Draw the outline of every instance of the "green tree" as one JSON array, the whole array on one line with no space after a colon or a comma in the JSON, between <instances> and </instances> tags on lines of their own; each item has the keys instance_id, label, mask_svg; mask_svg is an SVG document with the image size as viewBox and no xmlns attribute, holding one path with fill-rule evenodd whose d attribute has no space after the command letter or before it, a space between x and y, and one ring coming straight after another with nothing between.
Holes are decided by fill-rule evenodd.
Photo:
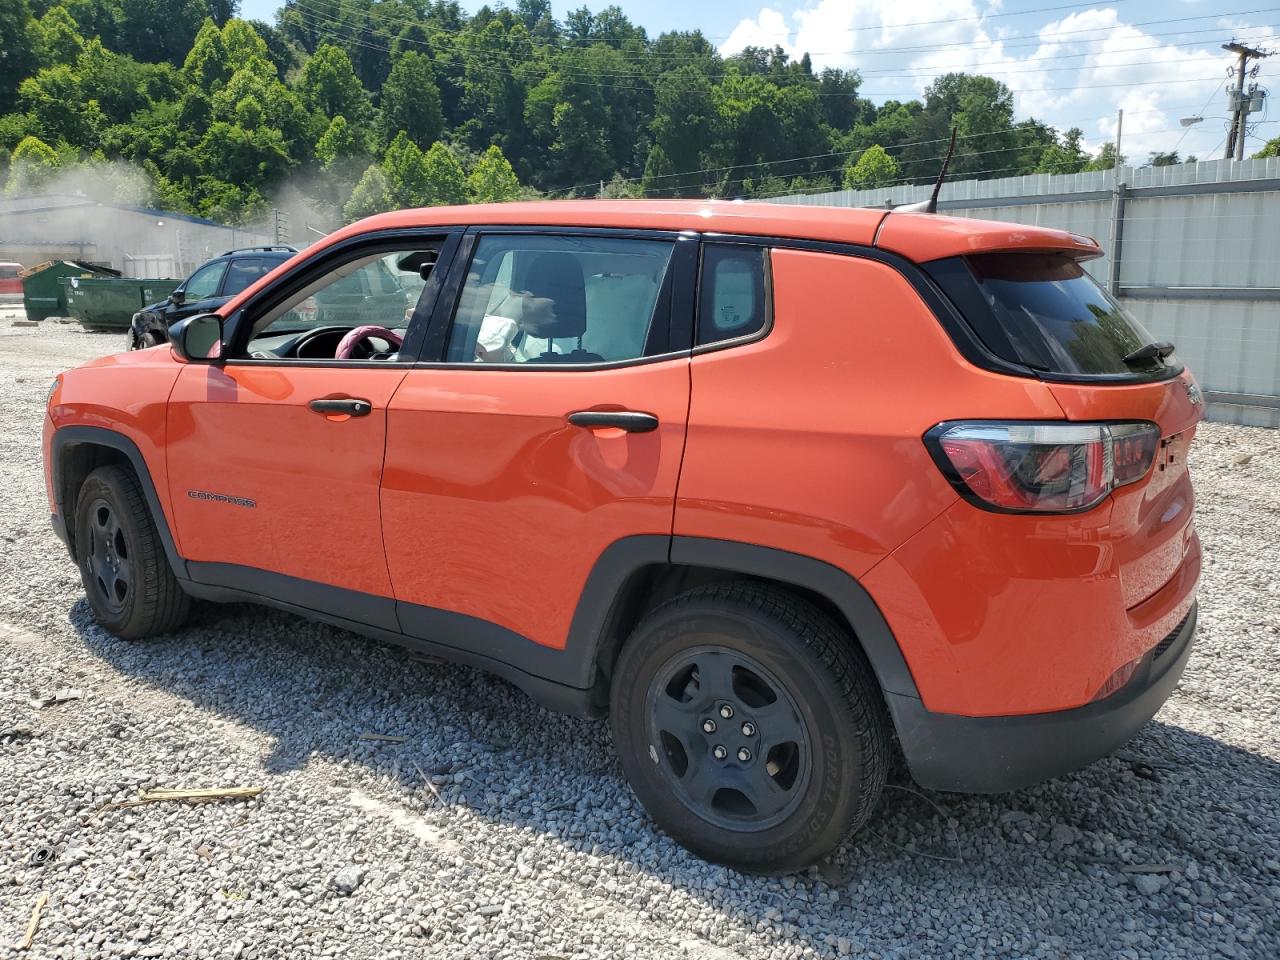
<instances>
[{"instance_id":1,"label":"green tree","mask_svg":"<svg viewBox=\"0 0 1280 960\"><path fill-rule=\"evenodd\" d=\"M1149 154L1149 166L1156 167L1177 165L1183 162L1176 150L1169 152L1164 152L1154 151Z\"/></svg>"},{"instance_id":2,"label":"green tree","mask_svg":"<svg viewBox=\"0 0 1280 960\"><path fill-rule=\"evenodd\" d=\"M64 141L73 146L90 150L97 147L99 133L107 123L96 99L86 98L78 76L70 65L59 64L42 70L20 83L19 94L22 105L29 110L47 140Z\"/></svg>"},{"instance_id":3,"label":"green tree","mask_svg":"<svg viewBox=\"0 0 1280 960\"><path fill-rule=\"evenodd\" d=\"M372 115L372 109L368 95L355 74L351 61L341 47L334 44L322 44L304 65L298 83L298 94L305 107L322 115L328 120L340 114L353 123L366 123Z\"/></svg>"},{"instance_id":4,"label":"green tree","mask_svg":"<svg viewBox=\"0 0 1280 960\"><path fill-rule=\"evenodd\" d=\"M420 204L428 206L466 204L468 197L468 187L466 175L461 165L450 150L442 142L437 142L426 152L423 163L426 176L424 192Z\"/></svg>"},{"instance_id":5,"label":"green tree","mask_svg":"<svg viewBox=\"0 0 1280 960\"><path fill-rule=\"evenodd\" d=\"M226 21L221 30L221 36L228 60L237 69L241 69L255 61L260 62L263 66L272 62L267 43L250 22L234 18Z\"/></svg>"},{"instance_id":6,"label":"green tree","mask_svg":"<svg viewBox=\"0 0 1280 960\"><path fill-rule=\"evenodd\" d=\"M50 180L57 172L61 164L60 158L54 149L36 137L27 136L15 148L10 159L10 169L5 191L10 194L23 194L36 191Z\"/></svg>"},{"instance_id":7,"label":"green tree","mask_svg":"<svg viewBox=\"0 0 1280 960\"><path fill-rule=\"evenodd\" d=\"M53 6L41 18L30 22L31 40L40 64L47 66L58 64L74 64L84 48L85 41L76 22L64 6Z\"/></svg>"},{"instance_id":8,"label":"green tree","mask_svg":"<svg viewBox=\"0 0 1280 960\"><path fill-rule=\"evenodd\" d=\"M1090 159L1081 146L1082 132L1079 128L1071 128L1061 143L1055 141L1043 150L1033 172L1039 173L1066 174L1078 172L1084 169Z\"/></svg>"},{"instance_id":9,"label":"green tree","mask_svg":"<svg viewBox=\"0 0 1280 960\"><path fill-rule=\"evenodd\" d=\"M183 62L182 69L184 79L191 86L210 93L215 92L228 81L233 71L222 33L211 19L207 19L200 28Z\"/></svg>"},{"instance_id":10,"label":"green tree","mask_svg":"<svg viewBox=\"0 0 1280 960\"><path fill-rule=\"evenodd\" d=\"M861 83L861 78L857 71L846 71L836 68L827 68L820 73L817 93L821 103L822 119L832 130L841 132L849 130L867 112L874 109L870 103L859 98L858 93Z\"/></svg>"},{"instance_id":11,"label":"green tree","mask_svg":"<svg viewBox=\"0 0 1280 960\"><path fill-rule=\"evenodd\" d=\"M355 160L366 159L369 151L368 137L359 130L347 122L345 117L338 115L331 122L325 132L316 143L315 156L327 173Z\"/></svg>"},{"instance_id":12,"label":"green tree","mask_svg":"<svg viewBox=\"0 0 1280 960\"><path fill-rule=\"evenodd\" d=\"M665 179L662 185L664 196L698 196L703 182L699 169L712 164L703 164L703 154L710 149L717 126L718 118L710 81L696 65L686 64L657 79L654 84L653 121L648 125L664 166L663 173L687 173L682 177ZM649 166L654 155L651 149L644 170L645 178L650 178Z\"/></svg>"},{"instance_id":13,"label":"green tree","mask_svg":"<svg viewBox=\"0 0 1280 960\"><path fill-rule=\"evenodd\" d=\"M886 152L884 148L877 144L868 148L855 160L851 158L843 170L843 186L847 189L864 189L884 187L897 182L900 176L900 169L896 160Z\"/></svg>"},{"instance_id":14,"label":"green tree","mask_svg":"<svg viewBox=\"0 0 1280 960\"><path fill-rule=\"evenodd\" d=\"M17 92L20 81L29 76L41 62L34 47L35 36L28 26L33 14L28 0L5 0L0 5L0 114L8 113L17 103Z\"/></svg>"},{"instance_id":15,"label":"green tree","mask_svg":"<svg viewBox=\"0 0 1280 960\"><path fill-rule=\"evenodd\" d=\"M179 82L173 67L168 64L142 64L131 57L112 52L104 47L100 40L94 38L86 43L74 66L77 81L82 91L91 91L108 123L123 123L156 100L168 99L176 94Z\"/></svg>"},{"instance_id":16,"label":"green tree","mask_svg":"<svg viewBox=\"0 0 1280 960\"><path fill-rule=\"evenodd\" d=\"M384 153L382 168L385 180L387 202L394 208L406 208L425 206L429 190L428 175L424 152L402 131L393 140Z\"/></svg>"},{"instance_id":17,"label":"green tree","mask_svg":"<svg viewBox=\"0 0 1280 960\"><path fill-rule=\"evenodd\" d=\"M372 163L365 171L343 208L343 213L348 220L354 220L391 209L393 205L390 194L390 187L382 165Z\"/></svg>"},{"instance_id":18,"label":"green tree","mask_svg":"<svg viewBox=\"0 0 1280 960\"><path fill-rule=\"evenodd\" d=\"M644 197L643 187L637 180L624 178L618 173L610 181L606 182L599 195L600 199L639 199Z\"/></svg>"},{"instance_id":19,"label":"green tree","mask_svg":"<svg viewBox=\"0 0 1280 960\"><path fill-rule=\"evenodd\" d=\"M219 120L211 125L198 146L197 153L203 171L222 182L257 189L278 181L290 167L291 163L287 148L279 131L270 127L245 128L239 124Z\"/></svg>"},{"instance_id":20,"label":"green tree","mask_svg":"<svg viewBox=\"0 0 1280 960\"><path fill-rule=\"evenodd\" d=\"M1082 169L1086 171L1110 170L1117 166L1125 164L1127 159L1124 155L1117 155L1116 144L1110 142L1103 144L1097 156L1090 160Z\"/></svg>"},{"instance_id":21,"label":"green tree","mask_svg":"<svg viewBox=\"0 0 1280 960\"><path fill-rule=\"evenodd\" d=\"M383 143L390 143L398 132L403 131L421 148L439 140L445 130L439 91L430 62L426 56L410 51L401 55L393 61L390 73L382 89L380 128L380 138Z\"/></svg>"},{"instance_id":22,"label":"green tree","mask_svg":"<svg viewBox=\"0 0 1280 960\"><path fill-rule=\"evenodd\" d=\"M479 158L467 179L467 187L472 201L481 203L506 201L518 199L522 192L521 184L510 164L497 146L490 146Z\"/></svg>"},{"instance_id":23,"label":"green tree","mask_svg":"<svg viewBox=\"0 0 1280 960\"><path fill-rule=\"evenodd\" d=\"M177 65L182 63L209 12L204 0L119 0L117 20L121 45L135 58L144 62L167 62Z\"/></svg>"},{"instance_id":24,"label":"green tree","mask_svg":"<svg viewBox=\"0 0 1280 960\"><path fill-rule=\"evenodd\" d=\"M1280 156L1280 137L1276 137L1266 143L1262 149L1253 155L1253 158L1258 159Z\"/></svg>"},{"instance_id":25,"label":"green tree","mask_svg":"<svg viewBox=\"0 0 1280 960\"><path fill-rule=\"evenodd\" d=\"M675 172L671 161L660 143L655 143L649 151L641 181L641 189L643 196L650 197L670 196L673 189L675 178L672 176Z\"/></svg>"}]
</instances>

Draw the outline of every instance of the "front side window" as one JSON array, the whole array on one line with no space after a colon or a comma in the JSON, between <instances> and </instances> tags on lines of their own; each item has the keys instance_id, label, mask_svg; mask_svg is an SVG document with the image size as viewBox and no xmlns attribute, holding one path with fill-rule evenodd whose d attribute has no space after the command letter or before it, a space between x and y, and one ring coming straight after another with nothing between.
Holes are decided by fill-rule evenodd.
<instances>
[{"instance_id":1,"label":"front side window","mask_svg":"<svg viewBox=\"0 0 1280 960\"><path fill-rule=\"evenodd\" d=\"M764 329L768 316L766 250L757 246L709 243L703 246L698 321L698 346L750 336Z\"/></svg>"},{"instance_id":2,"label":"front side window","mask_svg":"<svg viewBox=\"0 0 1280 960\"><path fill-rule=\"evenodd\" d=\"M194 302L215 296L217 292L227 265L225 261L205 265L191 276L184 288L185 301Z\"/></svg>"},{"instance_id":3,"label":"front side window","mask_svg":"<svg viewBox=\"0 0 1280 960\"><path fill-rule=\"evenodd\" d=\"M428 240L412 248L363 254L329 269L255 319L244 355L253 359L367 360L372 359L396 359L408 326L436 263L442 240Z\"/></svg>"},{"instance_id":4,"label":"front side window","mask_svg":"<svg viewBox=\"0 0 1280 960\"><path fill-rule=\"evenodd\" d=\"M480 238L460 298L449 337L446 359L451 362L584 364L633 360L658 351L656 344L665 343L666 281L674 244L669 241L593 237L501 235Z\"/></svg>"}]
</instances>

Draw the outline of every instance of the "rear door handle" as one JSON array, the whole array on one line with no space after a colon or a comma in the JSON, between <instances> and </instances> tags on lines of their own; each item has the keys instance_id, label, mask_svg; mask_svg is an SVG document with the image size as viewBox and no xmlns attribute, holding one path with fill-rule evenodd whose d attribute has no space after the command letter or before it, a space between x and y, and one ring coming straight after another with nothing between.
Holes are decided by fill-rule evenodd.
<instances>
[{"instance_id":1,"label":"rear door handle","mask_svg":"<svg viewBox=\"0 0 1280 960\"><path fill-rule=\"evenodd\" d=\"M347 415L355 417L366 416L371 412L372 406L368 400L356 398L323 398L312 400L309 404L310 409L316 412L328 415Z\"/></svg>"},{"instance_id":2,"label":"rear door handle","mask_svg":"<svg viewBox=\"0 0 1280 960\"><path fill-rule=\"evenodd\" d=\"M588 428L613 428L635 433L651 432L660 425L657 417L649 413L634 411L615 411L585 410L570 413L567 418L569 423L576 426Z\"/></svg>"}]
</instances>

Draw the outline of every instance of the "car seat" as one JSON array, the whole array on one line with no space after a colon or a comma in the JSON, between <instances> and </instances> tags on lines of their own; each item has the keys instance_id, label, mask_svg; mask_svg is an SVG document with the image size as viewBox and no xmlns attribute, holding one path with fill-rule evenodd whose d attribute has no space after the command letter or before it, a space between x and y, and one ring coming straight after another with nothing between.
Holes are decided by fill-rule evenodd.
<instances>
[{"instance_id":1,"label":"car seat","mask_svg":"<svg viewBox=\"0 0 1280 960\"><path fill-rule=\"evenodd\" d=\"M526 273L525 288L530 295L551 300L554 305L554 320L545 331L546 349L542 354L530 357L528 363L597 363L603 361L604 357L583 349L582 343L587 321L585 280L582 267L578 258L568 253L548 252L540 254L530 263ZM553 342L560 339L575 339L576 347L571 352L557 353L553 351Z\"/></svg>"}]
</instances>

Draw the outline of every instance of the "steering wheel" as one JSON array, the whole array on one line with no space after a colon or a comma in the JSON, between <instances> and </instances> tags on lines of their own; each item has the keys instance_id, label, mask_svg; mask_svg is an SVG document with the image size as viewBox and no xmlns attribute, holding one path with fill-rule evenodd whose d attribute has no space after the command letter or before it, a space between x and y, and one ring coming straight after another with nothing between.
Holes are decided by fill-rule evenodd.
<instances>
[{"instance_id":1,"label":"steering wheel","mask_svg":"<svg viewBox=\"0 0 1280 960\"><path fill-rule=\"evenodd\" d=\"M394 349L402 346L403 338L394 332L384 327L375 325L363 325L355 328L348 332L339 343L335 352L335 359L343 360L351 358L359 344L374 336L389 342Z\"/></svg>"}]
</instances>

